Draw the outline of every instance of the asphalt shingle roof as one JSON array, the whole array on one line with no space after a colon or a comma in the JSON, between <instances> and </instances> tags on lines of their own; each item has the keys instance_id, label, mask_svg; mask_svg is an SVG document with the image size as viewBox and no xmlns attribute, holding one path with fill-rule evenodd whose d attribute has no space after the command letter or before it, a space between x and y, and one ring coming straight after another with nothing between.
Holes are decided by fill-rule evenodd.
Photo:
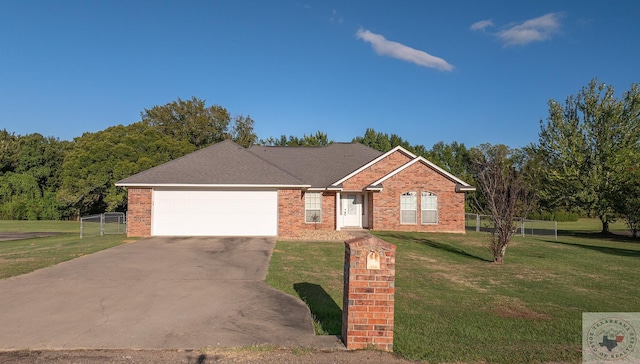
<instances>
[{"instance_id":1,"label":"asphalt shingle roof","mask_svg":"<svg viewBox=\"0 0 640 364\"><path fill-rule=\"evenodd\" d=\"M382 153L361 144L353 143L335 143L322 147L274 147L256 146L246 149L230 141L221 142L142 172L117 182L119 186L171 184L182 185L263 185L327 187L367 163L381 155Z\"/></svg>"},{"instance_id":2,"label":"asphalt shingle roof","mask_svg":"<svg viewBox=\"0 0 640 364\"><path fill-rule=\"evenodd\" d=\"M171 184L202 185L305 185L305 182L251 153L246 149L230 141L223 141L134 175L117 182L117 185Z\"/></svg>"},{"instance_id":3,"label":"asphalt shingle roof","mask_svg":"<svg viewBox=\"0 0 640 364\"><path fill-rule=\"evenodd\" d=\"M274 164L293 175L315 187L326 187L346 176L357 169L381 155L382 153L359 143L334 143L321 147L282 147L256 146L250 147L249 151Z\"/></svg>"}]
</instances>

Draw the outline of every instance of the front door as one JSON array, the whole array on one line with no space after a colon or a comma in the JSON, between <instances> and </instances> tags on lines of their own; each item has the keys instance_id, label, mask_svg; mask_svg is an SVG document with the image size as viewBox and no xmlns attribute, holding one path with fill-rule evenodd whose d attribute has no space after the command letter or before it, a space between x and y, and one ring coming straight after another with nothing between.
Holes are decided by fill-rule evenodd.
<instances>
[{"instance_id":1,"label":"front door","mask_svg":"<svg viewBox=\"0 0 640 364\"><path fill-rule=\"evenodd\" d=\"M342 226L347 227L362 227L363 198L363 195L359 194L350 194L348 193L341 196L341 202L343 222Z\"/></svg>"}]
</instances>

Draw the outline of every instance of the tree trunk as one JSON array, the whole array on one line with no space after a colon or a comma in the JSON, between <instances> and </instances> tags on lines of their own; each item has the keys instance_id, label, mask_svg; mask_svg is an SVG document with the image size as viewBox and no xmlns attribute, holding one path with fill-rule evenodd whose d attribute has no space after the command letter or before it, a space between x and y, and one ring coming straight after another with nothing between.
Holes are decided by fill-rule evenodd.
<instances>
[{"instance_id":1,"label":"tree trunk","mask_svg":"<svg viewBox=\"0 0 640 364\"><path fill-rule=\"evenodd\" d=\"M604 219L601 216L600 220L601 218L602 225L602 229L601 234L605 235L609 235L610 234L609 225L609 221Z\"/></svg>"},{"instance_id":2,"label":"tree trunk","mask_svg":"<svg viewBox=\"0 0 640 364\"><path fill-rule=\"evenodd\" d=\"M494 250L494 256L493 263L496 264L503 264L505 254L507 246L508 245L505 245L500 248L501 249Z\"/></svg>"}]
</instances>

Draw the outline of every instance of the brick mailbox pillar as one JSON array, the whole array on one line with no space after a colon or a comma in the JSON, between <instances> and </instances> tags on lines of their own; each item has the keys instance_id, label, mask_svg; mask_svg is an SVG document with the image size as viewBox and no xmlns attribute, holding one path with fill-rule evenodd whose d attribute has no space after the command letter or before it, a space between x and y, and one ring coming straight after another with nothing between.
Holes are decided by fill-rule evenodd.
<instances>
[{"instance_id":1,"label":"brick mailbox pillar","mask_svg":"<svg viewBox=\"0 0 640 364\"><path fill-rule=\"evenodd\" d=\"M387 351L393 351L394 307L395 277L395 258L396 246L374 236L366 236L345 241L344 290L343 298L342 339L347 349L361 349L369 347Z\"/></svg>"}]
</instances>

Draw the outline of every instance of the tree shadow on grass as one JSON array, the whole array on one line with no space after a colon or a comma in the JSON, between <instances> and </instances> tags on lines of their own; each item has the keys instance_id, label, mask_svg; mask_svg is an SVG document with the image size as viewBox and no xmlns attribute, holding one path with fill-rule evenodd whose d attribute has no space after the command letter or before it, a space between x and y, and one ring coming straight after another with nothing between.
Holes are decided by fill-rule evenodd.
<instances>
[{"instance_id":1,"label":"tree shadow on grass","mask_svg":"<svg viewBox=\"0 0 640 364\"><path fill-rule=\"evenodd\" d=\"M438 249L442 250L462 256L468 258L478 260L485 262L492 262L492 261L476 255L467 252L457 247L448 244L442 243L427 239L415 239L416 242Z\"/></svg>"},{"instance_id":2,"label":"tree shadow on grass","mask_svg":"<svg viewBox=\"0 0 640 364\"><path fill-rule=\"evenodd\" d=\"M302 300L306 303L310 310L315 322L316 330L322 332L327 335L341 335L342 327L342 311L333 299L320 285L305 282L293 284L294 289L298 294Z\"/></svg>"},{"instance_id":3,"label":"tree shadow on grass","mask_svg":"<svg viewBox=\"0 0 640 364\"><path fill-rule=\"evenodd\" d=\"M625 249L609 247L589 245L574 243L565 242L553 240L544 240L548 243L566 245L600 252L602 253L620 256L636 257L640 257L640 250Z\"/></svg>"},{"instance_id":4,"label":"tree shadow on grass","mask_svg":"<svg viewBox=\"0 0 640 364\"><path fill-rule=\"evenodd\" d=\"M622 233L609 233L603 234L599 232L590 232L558 231L558 236L567 236L591 240L595 240L625 243L640 243L640 238L633 238L630 234Z\"/></svg>"},{"instance_id":5,"label":"tree shadow on grass","mask_svg":"<svg viewBox=\"0 0 640 364\"><path fill-rule=\"evenodd\" d=\"M424 245L437 249L452 253L467 258L481 261L486 262L492 262L492 261L477 255L468 252L458 247L454 246L444 243L424 238L409 238L408 240L406 235L403 235L390 233L385 235L393 237L400 240L410 241L416 243Z\"/></svg>"}]
</instances>

